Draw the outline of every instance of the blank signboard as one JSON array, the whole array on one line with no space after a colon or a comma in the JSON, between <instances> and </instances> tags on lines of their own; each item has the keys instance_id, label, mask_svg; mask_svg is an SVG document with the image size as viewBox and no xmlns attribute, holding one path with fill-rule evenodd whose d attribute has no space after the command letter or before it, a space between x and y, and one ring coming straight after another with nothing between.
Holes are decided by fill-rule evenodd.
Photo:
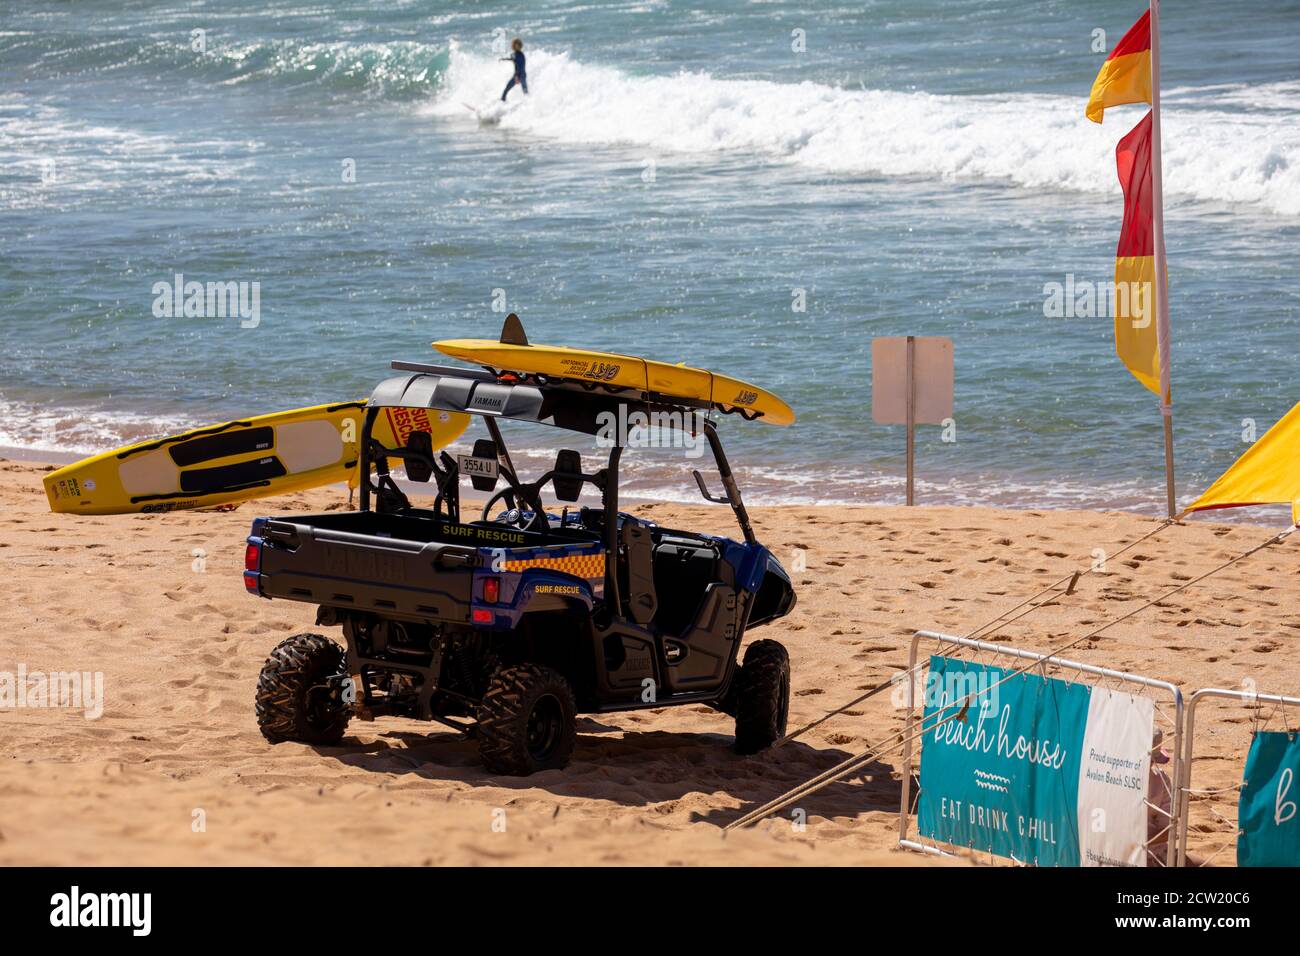
<instances>
[{"instance_id":1,"label":"blank signboard","mask_svg":"<svg viewBox=\"0 0 1300 956\"><path fill-rule=\"evenodd\" d=\"M954 362L952 339L945 337L914 337L914 391L915 399L914 422L925 424L940 424L952 417L953 403ZM872 339L872 417L877 424L907 424L907 337L880 337Z\"/></svg>"}]
</instances>

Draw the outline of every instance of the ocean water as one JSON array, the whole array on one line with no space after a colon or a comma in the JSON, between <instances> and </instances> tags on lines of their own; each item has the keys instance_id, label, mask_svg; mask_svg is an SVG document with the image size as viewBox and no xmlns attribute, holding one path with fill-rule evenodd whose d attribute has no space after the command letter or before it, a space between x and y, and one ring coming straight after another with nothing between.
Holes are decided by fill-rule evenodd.
<instances>
[{"instance_id":1,"label":"ocean water","mask_svg":"<svg viewBox=\"0 0 1300 956\"><path fill-rule=\"evenodd\" d=\"M1112 150L1143 110L1116 108L1101 127L1082 117L1089 87L1105 55L1092 51L1094 29L1112 46L1144 8L1127 0L859 0L855 2L453 2L217 0L5 2L0 11L0 445L37 456L87 453L188 425L366 395L395 358L435 361L432 339L498 334L502 304L521 315L532 340L612 349L713 367L777 391L800 415L790 430L724 418L722 432L751 501L897 502L904 468L902 428L874 425L870 413L870 341L875 335L950 335L956 352L956 441L924 425L916 449L921 502L1163 509L1161 425L1154 400L1114 358L1110 318L1045 317L1045 283L1109 282L1122 210ZM1165 168L1179 494L1184 503L1241 453L1250 421L1260 434L1300 398L1296 334L1300 310L1300 3L1263 0L1224 5L1187 1L1164 9ZM189 280L259 282L260 321L155 316L153 285L179 273ZM633 457L631 492L694 500L677 458ZM515 35L525 39L531 96L515 94L498 123L479 123L510 75L500 45ZM532 428L514 440L535 461L571 441Z\"/></svg>"}]
</instances>

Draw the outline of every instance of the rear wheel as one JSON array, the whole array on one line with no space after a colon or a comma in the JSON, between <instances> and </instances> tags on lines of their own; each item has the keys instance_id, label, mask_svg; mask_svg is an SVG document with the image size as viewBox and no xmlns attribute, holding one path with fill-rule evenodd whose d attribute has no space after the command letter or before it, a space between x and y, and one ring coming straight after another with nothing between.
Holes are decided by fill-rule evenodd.
<instances>
[{"instance_id":1,"label":"rear wheel","mask_svg":"<svg viewBox=\"0 0 1300 956\"><path fill-rule=\"evenodd\" d=\"M541 770L557 769L566 765L576 744L576 707L572 691L566 679L556 671L539 665L525 664L497 669L478 708L477 729L480 757L488 770L505 775L525 776Z\"/></svg>"},{"instance_id":2,"label":"rear wheel","mask_svg":"<svg viewBox=\"0 0 1300 956\"><path fill-rule=\"evenodd\" d=\"M314 744L337 744L342 738L350 716L340 698L339 690L346 671L344 650L321 634L296 634L277 645L262 668L256 693L256 715L262 733L271 743L290 740Z\"/></svg>"},{"instance_id":3,"label":"rear wheel","mask_svg":"<svg viewBox=\"0 0 1300 956\"><path fill-rule=\"evenodd\" d=\"M782 644L772 640L760 640L748 646L743 664L735 676L733 694L729 694L736 721L736 751L741 754L754 754L766 748L786 733L790 690L790 666L788 653Z\"/></svg>"}]
</instances>

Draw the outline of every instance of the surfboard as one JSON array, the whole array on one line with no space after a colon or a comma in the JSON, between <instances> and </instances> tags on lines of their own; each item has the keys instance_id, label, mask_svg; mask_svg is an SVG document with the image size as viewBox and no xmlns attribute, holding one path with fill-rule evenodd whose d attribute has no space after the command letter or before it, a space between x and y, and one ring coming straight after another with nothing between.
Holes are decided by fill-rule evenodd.
<instances>
[{"instance_id":1,"label":"surfboard","mask_svg":"<svg viewBox=\"0 0 1300 956\"><path fill-rule=\"evenodd\" d=\"M623 354L538 344L520 344L480 339L457 339L434 342L433 346L445 354L498 371L506 371L599 384L610 387L655 392L667 398L680 398L696 404L710 404L724 411L737 411L771 424L785 426L795 422L795 414L788 404L774 394L748 382L704 369L666 363Z\"/></svg>"},{"instance_id":2,"label":"surfboard","mask_svg":"<svg viewBox=\"0 0 1300 956\"><path fill-rule=\"evenodd\" d=\"M498 125L510 109L510 105L499 102L495 102L485 107L478 107L462 102L463 106L475 114L481 125Z\"/></svg>"},{"instance_id":3,"label":"surfboard","mask_svg":"<svg viewBox=\"0 0 1300 956\"><path fill-rule=\"evenodd\" d=\"M43 479L51 511L94 515L165 512L236 503L346 481L354 485L357 477L358 445L364 421L364 400L302 408L207 426L105 452L53 471ZM469 415L430 409L385 408L376 420L372 436L388 448L407 444L412 431L429 431L435 450L457 439L469 425Z\"/></svg>"}]
</instances>

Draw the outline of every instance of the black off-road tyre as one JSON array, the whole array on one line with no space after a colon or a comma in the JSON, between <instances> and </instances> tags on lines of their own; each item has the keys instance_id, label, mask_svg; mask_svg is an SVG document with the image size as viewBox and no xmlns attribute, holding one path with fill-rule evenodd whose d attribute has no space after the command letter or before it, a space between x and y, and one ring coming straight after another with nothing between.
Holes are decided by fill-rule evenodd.
<instances>
[{"instance_id":1,"label":"black off-road tyre","mask_svg":"<svg viewBox=\"0 0 1300 956\"><path fill-rule=\"evenodd\" d=\"M261 670L256 693L256 712L258 724L264 737L273 743L289 740L313 744L337 744L343 736L351 715L344 704L325 688L327 683L344 675L346 670L345 653L339 645L319 634L304 633L289 637L274 648Z\"/></svg>"},{"instance_id":2,"label":"black off-road tyre","mask_svg":"<svg viewBox=\"0 0 1300 956\"><path fill-rule=\"evenodd\" d=\"M765 749L786 733L790 691L790 667L789 656L784 646L774 640L759 640L750 645L746 651L743 664L733 680L734 693L728 695L734 710L736 722L736 751L744 755L753 754Z\"/></svg>"},{"instance_id":3,"label":"black off-road tyre","mask_svg":"<svg viewBox=\"0 0 1300 956\"><path fill-rule=\"evenodd\" d=\"M563 768L568 762L576 745L576 706L570 685L562 675L549 668L532 663L499 668L492 677L477 712L477 737L481 761L490 771L503 775L526 776L538 771Z\"/></svg>"}]
</instances>

